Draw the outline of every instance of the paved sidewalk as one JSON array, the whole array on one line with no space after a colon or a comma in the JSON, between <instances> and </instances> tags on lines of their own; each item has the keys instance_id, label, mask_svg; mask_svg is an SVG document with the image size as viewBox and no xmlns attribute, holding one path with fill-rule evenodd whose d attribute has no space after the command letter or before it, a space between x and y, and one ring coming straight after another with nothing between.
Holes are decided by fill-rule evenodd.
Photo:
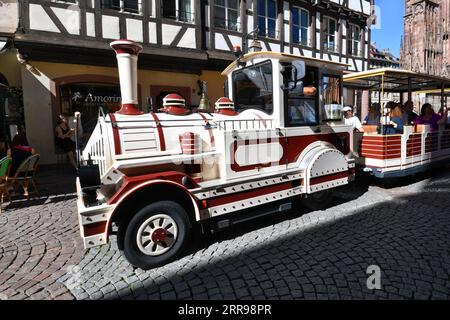
<instances>
[{"instance_id":1,"label":"paved sidewalk","mask_svg":"<svg viewBox=\"0 0 450 320\"><path fill-rule=\"evenodd\" d=\"M7 206L0 216L0 299L73 299L73 296L65 285L58 280L61 276L65 275L72 265L79 263L84 254L77 226L76 208L74 204L75 200L75 176L62 168L40 168L37 176L39 196L33 195L31 199L27 200L20 196L15 196L14 201Z\"/></svg>"},{"instance_id":2,"label":"paved sidewalk","mask_svg":"<svg viewBox=\"0 0 450 320\"><path fill-rule=\"evenodd\" d=\"M73 177L60 178L56 175L39 188L46 189L48 193L28 207L18 202L9 206L0 217L0 298L7 299L261 299L450 299L450 169L434 171L387 188L361 182L357 188L349 188L339 191L336 200L328 210L311 212L298 208L287 214L271 216L236 226L208 237L197 236L185 256L165 266L145 272L131 267L117 250L116 240L113 236L110 244L84 252L78 232L74 195L68 182L64 188L57 188L57 180L70 181ZM367 290L367 268L373 264L381 268L381 290ZM67 193L54 195L60 189Z\"/></svg>"}]
</instances>

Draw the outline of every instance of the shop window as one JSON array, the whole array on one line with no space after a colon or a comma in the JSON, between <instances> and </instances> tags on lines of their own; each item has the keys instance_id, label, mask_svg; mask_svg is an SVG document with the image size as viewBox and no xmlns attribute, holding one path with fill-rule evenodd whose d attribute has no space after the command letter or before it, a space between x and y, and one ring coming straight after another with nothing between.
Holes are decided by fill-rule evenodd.
<instances>
[{"instance_id":1,"label":"shop window","mask_svg":"<svg viewBox=\"0 0 450 320\"><path fill-rule=\"evenodd\" d=\"M0 143L9 143L12 139L17 133L19 128L24 128L23 98L23 94L21 89L16 87L9 87L5 85L0 84Z\"/></svg>"},{"instance_id":2,"label":"shop window","mask_svg":"<svg viewBox=\"0 0 450 320\"><path fill-rule=\"evenodd\" d=\"M77 84L60 85L60 99L61 113L72 115L77 111L81 112L81 119L83 131L82 141L86 143L96 125L100 108L106 113L115 112L119 110L121 105L121 97L119 85L98 83L77 83Z\"/></svg>"}]
</instances>

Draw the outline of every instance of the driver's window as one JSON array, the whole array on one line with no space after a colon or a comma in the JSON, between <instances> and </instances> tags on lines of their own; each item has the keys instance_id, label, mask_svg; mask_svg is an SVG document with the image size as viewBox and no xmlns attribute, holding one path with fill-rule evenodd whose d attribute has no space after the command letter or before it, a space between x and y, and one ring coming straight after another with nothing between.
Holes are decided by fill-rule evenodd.
<instances>
[{"instance_id":1,"label":"driver's window","mask_svg":"<svg viewBox=\"0 0 450 320\"><path fill-rule=\"evenodd\" d=\"M309 126L318 125L319 121L318 112L318 92L314 95L304 95L298 85L297 87L292 90L287 90L286 95L286 126L290 127L301 126ZM304 88L313 87L317 89L318 87L318 82L317 69L312 67L306 67L306 71L305 76L302 80Z\"/></svg>"}]
</instances>

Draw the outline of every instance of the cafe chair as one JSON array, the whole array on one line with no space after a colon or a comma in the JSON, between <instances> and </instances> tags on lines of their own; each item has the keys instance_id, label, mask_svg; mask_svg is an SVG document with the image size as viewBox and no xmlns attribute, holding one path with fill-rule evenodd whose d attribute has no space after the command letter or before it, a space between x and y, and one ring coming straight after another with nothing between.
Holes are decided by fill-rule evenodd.
<instances>
[{"instance_id":1,"label":"cafe chair","mask_svg":"<svg viewBox=\"0 0 450 320\"><path fill-rule=\"evenodd\" d=\"M0 204L0 213L2 212L2 208L5 195L6 195L9 201L10 202L11 202L11 198L10 194L8 190L8 177L12 162L10 157L7 156L0 160L0 199L1 197Z\"/></svg>"},{"instance_id":2,"label":"cafe chair","mask_svg":"<svg viewBox=\"0 0 450 320\"><path fill-rule=\"evenodd\" d=\"M24 196L29 200L29 190L30 184L33 188L35 193L38 194L38 191L36 185L35 176L40 156L38 153L29 157L23 161L15 173L14 176L9 178L11 184L15 189L18 184L20 184L24 191Z\"/></svg>"}]
</instances>

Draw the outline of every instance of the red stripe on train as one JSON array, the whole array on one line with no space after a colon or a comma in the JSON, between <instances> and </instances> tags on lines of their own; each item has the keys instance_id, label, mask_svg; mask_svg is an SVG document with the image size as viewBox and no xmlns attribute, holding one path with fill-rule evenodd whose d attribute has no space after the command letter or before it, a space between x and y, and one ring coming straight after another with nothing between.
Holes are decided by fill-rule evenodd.
<instances>
[{"instance_id":1,"label":"red stripe on train","mask_svg":"<svg viewBox=\"0 0 450 320\"><path fill-rule=\"evenodd\" d=\"M151 114L156 124L157 129L160 143L160 151L164 151L166 150L166 146L165 142L164 133L158 117L154 112L149 113Z\"/></svg>"},{"instance_id":2,"label":"red stripe on train","mask_svg":"<svg viewBox=\"0 0 450 320\"><path fill-rule=\"evenodd\" d=\"M234 194L227 195L222 197L214 198L208 201L208 207L213 207L220 206L226 204L244 200L261 196L286 190L293 188L292 182L287 182L281 184L269 186L247 191L241 192Z\"/></svg>"},{"instance_id":3,"label":"red stripe on train","mask_svg":"<svg viewBox=\"0 0 450 320\"><path fill-rule=\"evenodd\" d=\"M340 173L323 176L311 179L310 181L310 185L315 185L331 181L343 179L348 178L348 174L349 175L347 171L343 172L340 172Z\"/></svg>"},{"instance_id":4,"label":"red stripe on train","mask_svg":"<svg viewBox=\"0 0 450 320\"><path fill-rule=\"evenodd\" d=\"M119 129L118 129L115 115L112 112L110 115L110 118L112 122L113 137L114 141L115 155L120 155L121 153L121 147L119 133Z\"/></svg>"}]
</instances>

